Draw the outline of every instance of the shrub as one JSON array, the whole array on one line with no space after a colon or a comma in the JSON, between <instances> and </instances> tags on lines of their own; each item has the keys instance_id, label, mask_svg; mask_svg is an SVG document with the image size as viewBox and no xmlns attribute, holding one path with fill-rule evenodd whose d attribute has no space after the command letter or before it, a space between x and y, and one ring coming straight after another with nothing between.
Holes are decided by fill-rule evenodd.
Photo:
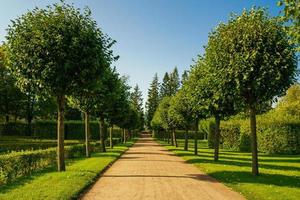
<instances>
[{"instance_id":1,"label":"shrub","mask_svg":"<svg viewBox=\"0 0 300 200\"><path fill-rule=\"evenodd\" d=\"M258 146L258 150L270 154L300 154L300 121L296 119L286 116L284 117L276 115L277 114L273 112L269 112L269 113L257 116L257 130ZM223 142L223 147L228 149L244 151L250 151L251 147L251 142L249 126L248 121L243 119L233 119L221 123L221 134Z\"/></svg>"},{"instance_id":2,"label":"shrub","mask_svg":"<svg viewBox=\"0 0 300 200\"><path fill-rule=\"evenodd\" d=\"M56 148L48 148L50 149L42 150L25 151L19 152L14 152L0 156L0 185L7 184L5 183L12 182L18 178L26 175L38 170L41 170L52 165L56 163ZM65 147L65 154L66 158L71 158L80 157L85 155L85 146L81 144L76 145L68 146ZM93 152L95 148L94 145L91 145L91 151Z\"/></svg>"},{"instance_id":3,"label":"shrub","mask_svg":"<svg viewBox=\"0 0 300 200\"><path fill-rule=\"evenodd\" d=\"M31 136L42 139L57 139L57 125L56 121L44 120L46 121L36 121L32 124L32 128L33 132ZM85 140L84 127L84 121L65 121L65 139L72 140ZM27 124L23 122L10 122L8 123L4 123L0 124L0 135L23 136L27 135L28 131ZM95 121L90 122L91 138L95 140L100 139L99 132L99 124ZM114 128L113 133L113 137L118 138L116 137L121 137L121 129L117 128Z\"/></svg>"}]
</instances>

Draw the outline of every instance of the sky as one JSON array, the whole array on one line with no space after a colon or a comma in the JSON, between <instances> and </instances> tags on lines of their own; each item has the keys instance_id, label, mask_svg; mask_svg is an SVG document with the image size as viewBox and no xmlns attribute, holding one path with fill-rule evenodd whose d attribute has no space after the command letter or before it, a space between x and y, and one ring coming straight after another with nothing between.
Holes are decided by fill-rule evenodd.
<instances>
[{"instance_id":1,"label":"sky","mask_svg":"<svg viewBox=\"0 0 300 200\"><path fill-rule=\"evenodd\" d=\"M269 9L270 15L274 16L279 14L281 8L276 5L277 0L72 0L66 0L67 3L73 3L75 7L83 8L87 6L91 9L93 18L97 21L99 28L117 42L113 48L116 54L121 58L114 64L121 75L127 75L130 79L129 84L133 87L136 83L142 89L144 101L147 97L147 91L155 73L157 73L161 81L163 73L172 71L176 65L180 74L192 64L192 59L203 53L203 47L207 42L209 32L221 22L226 22L232 12L239 13L245 9L249 9L254 6L265 7ZM6 31L11 19L15 19L23 13L36 7L44 7L59 1L51 0L9 0L1 2L0 11L0 42L5 40Z\"/></svg>"}]
</instances>

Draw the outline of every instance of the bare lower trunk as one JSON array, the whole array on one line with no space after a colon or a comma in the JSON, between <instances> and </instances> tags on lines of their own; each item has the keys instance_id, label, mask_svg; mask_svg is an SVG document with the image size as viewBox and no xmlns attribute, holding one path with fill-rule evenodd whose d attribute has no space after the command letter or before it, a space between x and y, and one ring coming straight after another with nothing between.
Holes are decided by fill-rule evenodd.
<instances>
[{"instance_id":1,"label":"bare lower trunk","mask_svg":"<svg viewBox=\"0 0 300 200\"><path fill-rule=\"evenodd\" d=\"M9 115L6 115L5 118L5 122L8 123L9 121Z\"/></svg>"},{"instance_id":2,"label":"bare lower trunk","mask_svg":"<svg viewBox=\"0 0 300 200\"><path fill-rule=\"evenodd\" d=\"M255 176L259 175L258 162L258 156L257 143L256 126L256 110L254 106L253 106L251 107L250 108L250 121L251 135L251 139L252 157L252 174Z\"/></svg>"},{"instance_id":3,"label":"bare lower trunk","mask_svg":"<svg viewBox=\"0 0 300 200\"><path fill-rule=\"evenodd\" d=\"M57 98L58 106L58 117L57 122L58 120L57 127L57 163L58 171L65 171L65 167L64 148L64 114L65 100L65 96L60 96Z\"/></svg>"},{"instance_id":4,"label":"bare lower trunk","mask_svg":"<svg viewBox=\"0 0 300 200\"><path fill-rule=\"evenodd\" d=\"M186 130L184 137L185 137L184 148L185 151L189 150L188 149L188 130Z\"/></svg>"},{"instance_id":5,"label":"bare lower trunk","mask_svg":"<svg viewBox=\"0 0 300 200\"><path fill-rule=\"evenodd\" d=\"M198 155L198 118L196 121L195 133L194 138L194 154L197 155Z\"/></svg>"},{"instance_id":6,"label":"bare lower trunk","mask_svg":"<svg viewBox=\"0 0 300 200\"><path fill-rule=\"evenodd\" d=\"M165 130L167 137L167 143L170 144L170 133L169 135L168 130Z\"/></svg>"},{"instance_id":7,"label":"bare lower trunk","mask_svg":"<svg viewBox=\"0 0 300 200\"><path fill-rule=\"evenodd\" d=\"M173 129L172 134L173 134L173 138L174 142L173 142L176 148L177 146L178 148L178 145L176 137L175 129Z\"/></svg>"},{"instance_id":8,"label":"bare lower trunk","mask_svg":"<svg viewBox=\"0 0 300 200\"><path fill-rule=\"evenodd\" d=\"M123 143L126 143L126 129L123 129Z\"/></svg>"},{"instance_id":9,"label":"bare lower trunk","mask_svg":"<svg viewBox=\"0 0 300 200\"><path fill-rule=\"evenodd\" d=\"M85 137L86 153L86 157L90 157L90 131L89 114L90 113L86 112L84 113L85 117Z\"/></svg>"},{"instance_id":10,"label":"bare lower trunk","mask_svg":"<svg viewBox=\"0 0 300 200\"><path fill-rule=\"evenodd\" d=\"M171 145L174 146L174 141L173 132L170 131L171 139Z\"/></svg>"},{"instance_id":11,"label":"bare lower trunk","mask_svg":"<svg viewBox=\"0 0 300 200\"><path fill-rule=\"evenodd\" d=\"M111 125L110 130L110 148L113 148L113 125Z\"/></svg>"},{"instance_id":12,"label":"bare lower trunk","mask_svg":"<svg viewBox=\"0 0 300 200\"><path fill-rule=\"evenodd\" d=\"M104 121L103 117L101 117L99 118L99 122L100 138L100 143L102 151L102 152L106 152L105 142L104 127Z\"/></svg>"},{"instance_id":13,"label":"bare lower trunk","mask_svg":"<svg viewBox=\"0 0 300 200\"><path fill-rule=\"evenodd\" d=\"M220 136L220 117L219 115L215 115L215 134L214 149L214 161L218 161L219 156L219 152Z\"/></svg>"}]
</instances>

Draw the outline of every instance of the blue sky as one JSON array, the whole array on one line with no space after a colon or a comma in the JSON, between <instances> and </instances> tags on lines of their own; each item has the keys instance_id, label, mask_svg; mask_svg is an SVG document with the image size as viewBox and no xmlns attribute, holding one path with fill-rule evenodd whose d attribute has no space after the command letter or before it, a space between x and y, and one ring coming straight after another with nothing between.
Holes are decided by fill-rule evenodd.
<instances>
[{"instance_id":1,"label":"blue sky","mask_svg":"<svg viewBox=\"0 0 300 200\"><path fill-rule=\"evenodd\" d=\"M231 12L240 13L244 8L248 9L255 5L269 8L270 15L278 15L280 9L276 4L277 0L188 0L76 0L72 1L68 0L66 2L71 3L80 8L87 6L92 10L93 16L103 31L118 42L114 47L115 53L121 57L115 64L120 74L130 76L130 85L138 84L142 90L145 101L147 94L147 90L154 75L157 71L160 79L166 71L171 71L176 65L181 73L192 64L192 59L198 55L203 53L203 47L206 43L208 34L213 28L221 22L226 22ZM0 41L5 40L6 28L10 23L10 19L14 19L18 16L36 6L43 7L58 1L42 0L10 0L1 2L0 11Z\"/></svg>"}]
</instances>

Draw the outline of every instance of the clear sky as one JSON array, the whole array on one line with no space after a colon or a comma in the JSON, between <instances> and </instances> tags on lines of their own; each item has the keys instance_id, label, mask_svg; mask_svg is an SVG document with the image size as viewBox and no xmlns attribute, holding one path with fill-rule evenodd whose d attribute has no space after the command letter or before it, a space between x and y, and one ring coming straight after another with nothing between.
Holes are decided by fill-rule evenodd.
<instances>
[{"instance_id":1,"label":"clear sky","mask_svg":"<svg viewBox=\"0 0 300 200\"><path fill-rule=\"evenodd\" d=\"M81 8L88 6L92 11L93 17L104 32L117 41L117 43L114 48L117 55L120 55L120 59L115 63L120 74L130 76L130 85L138 84L142 90L145 101L147 94L147 90L154 75L157 71L160 80L166 71L171 71L176 65L181 73L192 64L192 59L198 55L203 53L203 47L207 42L208 33L217 25L221 22L226 22L231 12L240 13L244 8L248 9L255 5L268 8L271 15L278 15L280 10L276 4L277 0L72 0L65 1ZM41 0L8 0L6 1L1 1L0 12L0 41L5 40L6 28L10 23L10 19L14 19L18 16L35 6L42 7L59 1Z\"/></svg>"}]
</instances>

